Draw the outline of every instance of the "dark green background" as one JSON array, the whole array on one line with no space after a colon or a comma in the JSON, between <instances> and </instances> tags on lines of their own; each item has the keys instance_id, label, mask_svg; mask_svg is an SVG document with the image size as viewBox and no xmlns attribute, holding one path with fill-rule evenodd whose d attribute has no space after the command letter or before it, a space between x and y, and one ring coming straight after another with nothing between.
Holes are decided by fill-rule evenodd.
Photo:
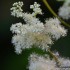
<instances>
[{"instance_id":1,"label":"dark green background","mask_svg":"<svg viewBox=\"0 0 70 70\"><path fill-rule=\"evenodd\" d=\"M21 53L23 54L18 55L14 52L14 48L12 44L11 43L12 33L10 31L10 27L12 24L12 23L14 24L21 21L21 22L25 22L21 19L19 19L15 17L13 17L9 14L11 14L10 12L10 8L11 8L13 3L17 1L18 2L19 0L1 0L0 3L0 67L1 65L0 69L1 68L0 70L26 70L26 67L28 63L28 59L27 59L30 53L37 51L35 52L40 53L41 53L41 54L45 52L42 52L42 50L34 48L33 48L29 50L25 50ZM61 56L68 57L70 57L70 29L69 27L65 27L68 29L68 35L65 37L60 39L56 42L54 43L56 44L52 45L52 49L50 50L55 50L55 49L59 52ZM34 1L36 1L40 3L41 5L42 10L43 8L44 15L42 16L38 15L37 17L40 17L41 21L44 22L45 18L52 17L54 16L51 14L51 13L45 6L42 2L42 0L21 0L19 1L23 1L24 3L24 8L23 6L24 11L32 12L31 11L29 8L29 5L34 3ZM58 8L63 4L58 2L57 2L54 0L47 0L50 5L52 8L56 13L58 12ZM69 23L70 20L67 20L69 21L65 21Z\"/></svg>"}]
</instances>

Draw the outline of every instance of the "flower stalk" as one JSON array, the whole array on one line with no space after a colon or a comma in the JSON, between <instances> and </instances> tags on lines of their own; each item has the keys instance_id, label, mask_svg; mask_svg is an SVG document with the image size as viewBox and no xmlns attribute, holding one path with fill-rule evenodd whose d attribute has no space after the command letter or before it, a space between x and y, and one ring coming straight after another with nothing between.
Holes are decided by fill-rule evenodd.
<instances>
[{"instance_id":1,"label":"flower stalk","mask_svg":"<svg viewBox=\"0 0 70 70\"><path fill-rule=\"evenodd\" d=\"M60 61L59 61L57 56L53 55L55 54L53 53L52 52L50 49L48 51L52 57L53 57L56 62L57 66L60 66L61 65Z\"/></svg>"}]
</instances>

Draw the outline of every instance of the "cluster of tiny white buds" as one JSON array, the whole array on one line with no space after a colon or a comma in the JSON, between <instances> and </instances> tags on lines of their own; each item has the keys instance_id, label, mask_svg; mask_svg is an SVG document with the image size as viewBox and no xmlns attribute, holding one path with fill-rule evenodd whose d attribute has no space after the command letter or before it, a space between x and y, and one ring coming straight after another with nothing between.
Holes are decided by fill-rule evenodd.
<instances>
[{"instance_id":1,"label":"cluster of tiny white buds","mask_svg":"<svg viewBox=\"0 0 70 70\"><path fill-rule=\"evenodd\" d=\"M31 14L34 16L38 14L42 14L42 11L40 7L40 3L39 5L37 2L34 2L34 5L30 5L30 9L33 9L34 12Z\"/></svg>"},{"instance_id":2,"label":"cluster of tiny white buds","mask_svg":"<svg viewBox=\"0 0 70 70\"><path fill-rule=\"evenodd\" d=\"M22 2L18 1L20 2L16 2L12 5L14 6L18 6L18 5L22 7L23 6L23 2Z\"/></svg>"},{"instance_id":3,"label":"cluster of tiny white buds","mask_svg":"<svg viewBox=\"0 0 70 70\"><path fill-rule=\"evenodd\" d=\"M34 2L34 5L30 5L31 10L32 9L40 7L40 4L37 4L37 2Z\"/></svg>"},{"instance_id":4,"label":"cluster of tiny white buds","mask_svg":"<svg viewBox=\"0 0 70 70\"><path fill-rule=\"evenodd\" d=\"M23 11L21 7L23 6L23 2L19 2L21 1L14 3L12 8L9 10L13 11L11 13L11 15L18 17L22 17L22 13L23 15L22 11Z\"/></svg>"}]
</instances>

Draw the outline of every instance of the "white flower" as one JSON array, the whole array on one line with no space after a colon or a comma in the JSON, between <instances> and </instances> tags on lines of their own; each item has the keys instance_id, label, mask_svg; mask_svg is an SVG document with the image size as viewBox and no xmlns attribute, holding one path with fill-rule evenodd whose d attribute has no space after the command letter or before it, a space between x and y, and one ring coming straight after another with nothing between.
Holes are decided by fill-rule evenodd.
<instances>
[{"instance_id":1,"label":"white flower","mask_svg":"<svg viewBox=\"0 0 70 70\"><path fill-rule=\"evenodd\" d=\"M29 70L59 70L61 69L57 68L56 63L54 60L50 60L50 58L45 58L41 56L35 54L31 54L29 60Z\"/></svg>"},{"instance_id":2,"label":"white flower","mask_svg":"<svg viewBox=\"0 0 70 70\"><path fill-rule=\"evenodd\" d=\"M28 24L40 24L38 23L42 24L40 23L44 24L37 18L32 16L32 14L28 13L24 13L23 16L24 21Z\"/></svg>"},{"instance_id":3,"label":"white flower","mask_svg":"<svg viewBox=\"0 0 70 70\"><path fill-rule=\"evenodd\" d=\"M21 7L23 6L23 2L18 2L14 3L12 8L11 8L13 15L18 17L22 17L26 23L27 24L23 24L20 22L21 23L12 24L11 28L10 29L14 35L12 38L12 42L15 46L15 50L17 54L18 52L18 54L22 52L22 50L28 48L28 49L32 47L33 47L37 46L36 47L43 49L41 50L46 50L47 51L48 50L50 45L53 44L53 39L52 38L56 39L56 40L60 38L61 36L65 36L66 34L66 30L60 25L60 21L56 18L52 19L54 18L50 18L49 20L46 20L46 24L44 26L44 22L43 24L39 19L34 16L32 15L34 14L29 13L25 12L27 13L23 13ZM40 5L35 2L34 5L29 6L33 9L39 9ZM37 12L37 10L33 11L36 12ZM34 44L35 46L33 46Z\"/></svg>"},{"instance_id":4,"label":"white flower","mask_svg":"<svg viewBox=\"0 0 70 70\"><path fill-rule=\"evenodd\" d=\"M70 59L68 58L64 58L60 57L58 58L61 63L61 67L70 67Z\"/></svg>"},{"instance_id":5,"label":"white flower","mask_svg":"<svg viewBox=\"0 0 70 70\"><path fill-rule=\"evenodd\" d=\"M22 43L22 37L20 35L15 35L12 37L12 42L15 47L15 51L17 54L20 54L22 52L22 44L24 44ZM21 44L22 43L22 44Z\"/></svg>"},{"instance_id":6,"label":"white flower","mask_svg":"<svg viewBox=\"0 0 70 70\"><path fill-rule=\"evenodd\" d=\"M40 4L37 4L37 2L34 2L34 5L30 5L30 9L33 9L34 13L33 11L32 15L35 16L38 14L42 14L42 11L40 7Z\"/></svg>"},{"instance_id":7,"label":"white flower","mask_svg":"<svg viewBox=\"0 0 70 70\"><path fill-rule=\"evenodd\" d=\"M13 36L12 41L12 42L15 46L16 53L17 51L18 53L22 52L23 49L34 47L33 45L35 45L37 47L43 49L41 50L46 50L47 51L49 47L49 45L53 44L53 42L52 38L57 39L61 38L59 37L61 36L65 36L66 34L66 30L58 23L61 23L57 20L59 19L52 19L52 18L48 20L47 19L45 26L44 24L39 22L39 20L36 21L34 25L33 21L34 23L34 19L38 19L37 18L33 18L31 15L32 19L27 18L28 20L26 20L27 23L31 23L32 24L27 24L17 23L12 25L10 29L12 32L13 33L15 33L15 36ZM27 14L28 16L30 15L28 14Z\"/></svg>"},{"instance_id":8,"label":"white flower","mask_svg":"<svg viewBox=\"0 0 70 70\"><path fill-rule=\"evenodd\" d=\"M65 1L62 7L59 8L59 10L58 15L64 19L69 19L70 17L70 0L65 0Z\"/></svg>"},{"instance_id":9,"label":"white flower","mask_svg":"<svg viewBox=\"0 0 70 70\"><path fill-rule=\"evenodd\" d=\"M12 24L11 28L9 29L13 32L11 33L20 33L21 30L20 30L22 26L22 25L21 21L20 23Z\"/></svg>"},{"instance_id":10,"label":"white flower","mask_svg":"<svg viewBox=\"0 0 70 70\"><path fill-rule=\"evenodd\" d=\"M10 29L12 32L15 33L15 36L13 36L13 38L12 38L12 42L15 45L15 50L16 50L16 52L18 52L19 53L19 50L21 51L22 49L25 49L25 48L31 48L33 45L35 45L40 48L47 51L48 49L50 47L47 45L52 44L52 40L51 40L51 37L48 34L46 35L46 34L44 34L44 25L42 23L41 24L39 23L39 24L29 25L29 24L22 24L22 23L13 24ZM19 50L16 50L16 49L19 49ZM20 47L18 48L18 47ZM20 49L21 48L21 49Z\"/></svg>"},{"instance_id":11,"label":"white flower","mask_svg":"<svg viewBox=\"0 0 70 70\"><path fill-rule=\"evenodd\" d=\"M68 6L62 6L61 8L60 6L59 13L58 11L59 16L63 18L64 19L69 19L70 17L70 7Z\"/></svg>"},{"instance_id":12,"label":"white flower","mask_svg":"<svg viewBox=\"0 0 70 70\"><path fill-rule=\"evenodd\" d=\"M52 19L54 18L50 18L49 20L46 20L45 28L45 32L51 35L52 35L52 37L56 39L56 40L60 38L61 36L65 36L67 34L67 30L65 29L64 28L64 27L60 25L60 21L56 18Z\"/></svg>"},{"instance_id":13,"label":"white flower","mask_svg":"<svg viewBox=\"0 0 70 70\"><path fill-rule=\"evenodd\" d=\"M12 8L9 10L13 11L11 13L11 15L18 17L22 17L23 15L22 11L23 11L21 7L23 6L23 2L19 2L21 1L14 3Z\"/></svg>"},{"instance_id":14,"label":"white flower","mask_svg":"<svg viewBox=\"0 0 70 70\"><path fill-rule=\"evenodd\" d=\"M22 7L23 6L23 2L19 1L20 2L16 2L12 5L14 6L18 6L18 5Z\"/></svg>"},{"instance_id":15,"label":"white flower","mask_svg":"<svg viewBox=\"0 0 70 70\"><path fill-rule=\"evenodd\" d=\"M55 61L52 59L52 61L49 57L49 56L46 58L37 54L33 53L32 53L29 58L29 68L28 66L29 70L70 70L70 59L62 58L63 57L58 57L59 62L60 60L61 65L59 66L57 66Z\"/></svg>"},{"instance_id":16,"label":"white flower","mask_svg":"<svg viewBox=\"0 0 70 70\"><path fill-rule=\"evenodd\" d=\"M51 47L48 46L52 45L54 40L57 40L61 37L66 35L67 34L67 30L62 26L61 27L60 21L56 18L53 19L53 18L48 19L44 22L46 22L45 24L39 20L39 19L35 17L37 14L42 14L42 10L40 8L40 4L37 4L37 2L34 2L34 5L31 5L30 8L33 9L34 12L32 14L30 13L26 13L28 12L24 13L21 11L23 11L21 7L23 6L23 2L18 2L14 3L12 8L11 9L12 12L11 13L12 15L18 17L22 17L26 23L27 24L22 24L21 22L14 24L13 23L10 29L14 34L12 38L12 42L15 47L15 52L18 54L22 54L20 53L24 50L22 49L28 49L33 47L37 47L42 49L43 50L49 51L47 50ZM56 55L61 63L61 65L60 69L58 66L57 68L56 63L52 58L52 61L49 57L49 56L46 55L44 56L49 58L43 58L45 57L34 54L31 54L29 60L29 70L63 70L61 67L68 65L66 66L69 66L70 65L70 61L69 59L61 58L60 59L59 55L57 51L54 55ZM66 70L68 69L63 68Z\"/></svg>"}]
</instances>

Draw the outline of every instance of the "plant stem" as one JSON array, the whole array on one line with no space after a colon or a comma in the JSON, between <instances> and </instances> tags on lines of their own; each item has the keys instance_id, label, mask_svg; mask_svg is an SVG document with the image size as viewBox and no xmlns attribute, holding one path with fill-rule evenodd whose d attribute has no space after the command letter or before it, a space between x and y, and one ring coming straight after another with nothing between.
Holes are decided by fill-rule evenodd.
<instances>
[{"instance_id":1,"label":"plant stem","mask_svg":"<svg viewBox=\"0 0 70 70\"><path fill-rule=\"evenodd\" d=\"M70 25L68 24L59 17L53 10L48 3L47 0L42 0L45 5L54 16L58 18L61 22L63 24L69 27L70 27Z\"/></svg>"},{"instance_id":2,"label":"plant stem","mask_svg":"<svg viewBox=\"0 0 70 70\"><path fill-rule=\"evenodd\" d=\"M48 51L50 54L55 60L58 66L62 65L61 64L59 60L58 61L58 57L53 54L50 50L50 48Z\"/></svg>"}]
</instances>

